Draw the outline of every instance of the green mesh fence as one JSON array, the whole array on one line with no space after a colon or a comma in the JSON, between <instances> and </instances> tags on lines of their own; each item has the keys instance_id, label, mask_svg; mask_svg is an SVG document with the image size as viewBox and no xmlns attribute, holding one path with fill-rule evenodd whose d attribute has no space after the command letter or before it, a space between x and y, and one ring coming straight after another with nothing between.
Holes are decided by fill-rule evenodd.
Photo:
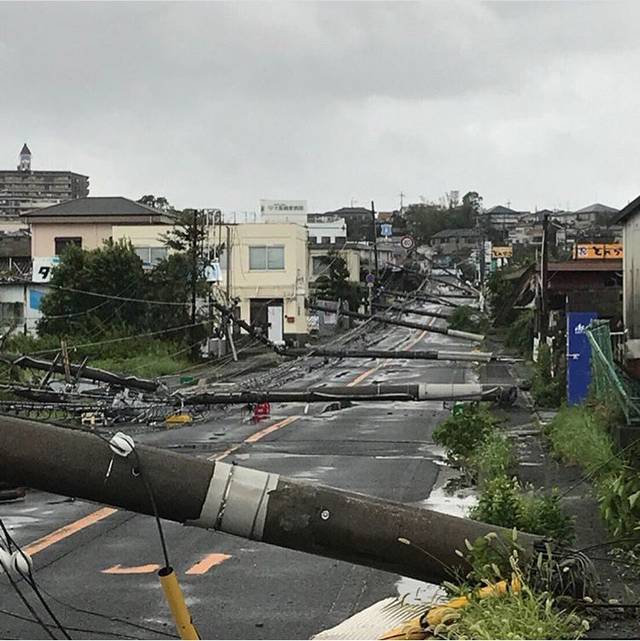
<instances>
[{"instance_id":1,"label":"green mesh fence","mask_svg":"<svg viewBox=\"0 0 640 641\"><path fill-rule=\"evenodd\" d=\"M635 381L629 378L614 362L609 321L594 320L585 331L592 349L591 360L592 377L591 392L599 400L609 403L614 402L622 410L628 424L640 424L640 385Z\"/></svg>"}]
</instances>

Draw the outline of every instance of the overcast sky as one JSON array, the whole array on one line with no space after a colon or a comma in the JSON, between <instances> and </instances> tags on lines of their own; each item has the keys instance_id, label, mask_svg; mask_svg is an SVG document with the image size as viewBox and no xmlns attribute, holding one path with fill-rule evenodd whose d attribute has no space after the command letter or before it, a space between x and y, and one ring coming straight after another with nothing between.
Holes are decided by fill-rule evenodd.
<instances>
[{"instance_id":1,"label":"overcast sky","mask_svg":"<svg viewBox=\"0 0 640 641\"><path fill-rule=\"evenodd\" d=\"M640 3L310 3L0 3L0 168L14 168L22 142L27 141L33 154L33 169L68 169L90 175L92 195L164 195L178 207L221 207L226 210L255 210L259 198L307 199L312 212L375 201L379 211L398 207L400 190L407 194L405 203L437 198L448 190L478 190L487 206L510 202L515 209L582 207L595 201L620 207L640 193L640 87L637 80L640 67Z\"/></svg>"}]
</instances>

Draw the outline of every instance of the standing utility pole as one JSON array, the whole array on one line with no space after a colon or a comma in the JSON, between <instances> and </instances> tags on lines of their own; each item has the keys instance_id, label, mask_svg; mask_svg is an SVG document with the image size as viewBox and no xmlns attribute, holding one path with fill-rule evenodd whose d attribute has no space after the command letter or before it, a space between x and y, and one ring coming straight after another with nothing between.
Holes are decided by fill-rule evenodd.
<instances>
[{"instance_id":1,"label":"standing utility pole","mask_svg":"<svg viewBox=\"0 0 640 641\"><path fill-rule=\"evenodd\" d=\"M371 200L371 209L372 223L373 239L375 268L375 272L376 282L377 282L379 274L378 256L377 241L376 223L374 202Z\"/></svg>"},{"instance_id":2,"label":"standing utility pole","mask_svg":"<svg viewBox=\"0 0 640 641\"><path fill-rule=\"evenodd\" d=\"M198 223L198 210L194 209L191 234L191 272L190 277L191 299L191 304L190 323L191 321L190 336L191 348L192 356L197 356L198 351L195 338L196 334L196 302L198 275L198 236L199 232Z\"/></svg>"},{"instance_id":3,"label":"standing utility pole","mask_svg":"<svg viewBox=\"0 0 640 641\"><path fill-rule=\"evenodd\" d=\"M549 235L549 223L548 214L544 214L543 221L543 228L541 258L540 300L539 311L540 312L539 327L539 345L546 342L548 326L548 304L547 297L548 275L548 257L549 249L548 245Z\"/></svg>"}]
</instances>

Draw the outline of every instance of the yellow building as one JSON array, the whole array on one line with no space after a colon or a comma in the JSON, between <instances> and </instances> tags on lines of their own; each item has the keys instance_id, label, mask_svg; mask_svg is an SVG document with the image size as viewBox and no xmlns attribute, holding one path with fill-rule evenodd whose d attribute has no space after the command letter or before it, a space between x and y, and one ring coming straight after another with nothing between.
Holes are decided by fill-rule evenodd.
<instances>
[{"instance_id":1,"label":"yellow building","mask_svg":"<svg viewBox=\"0 0 640 641\"><path fill-rule=\"evenodd\" d=\"M266 223L229 225L230 245L229 291L231 298L239 299L238 307L241 318L251 323L269 327L269 335L278 342L280 333L285 340L294 341L302 339L308 332L305 301L308 291L307 229L303 226L291 223L272 224ZM225 292L227 283L226 259L223 255L221 282L217 285Z\"/></svg>"}]
</instances>

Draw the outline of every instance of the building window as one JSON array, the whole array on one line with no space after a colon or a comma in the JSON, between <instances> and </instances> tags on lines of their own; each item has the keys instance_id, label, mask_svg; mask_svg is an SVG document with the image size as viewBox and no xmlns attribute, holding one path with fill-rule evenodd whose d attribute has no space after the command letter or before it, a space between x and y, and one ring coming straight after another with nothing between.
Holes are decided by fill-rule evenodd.
<instances>
[{"instance_id":1,"label":"building window","mask_svg":"<svg viewBox=\"0 0 640 641\"><path fill-rule=\"evenodd\" d=\"M82 237L55 237L55 255L61 255L65 250L69 246L73 246L82 247Z\"/></svg>"},{"instance_id":2,"label":"building window","mask_svg":"<svg viewBox=\"0 0 640 641\"><path fill-rule=\"evenodd\" d=\"M322 244L330 244L331 242L331 237L327 236L322 236Z\"/></svg>"},{"instance_id":3,"label":"building window","mask_svg":"<svg viewBox=\"0 0 640 641\"><path fill-rule=\"evenodd\" d=\"M251 246L249 249L249 270L284 270L284 246Z\"/></svg>"},{"instance_id":4,"label":"building window","mask_svg":"<svg viewBox=\"0 0 640 641\"><path fill-rule=\"evenodd\" d=\"M136 254L140 257L144 265L155 265L167 257L168 251L167 247L135 247L134 250Z\"/></svg>"}]
</instances>

